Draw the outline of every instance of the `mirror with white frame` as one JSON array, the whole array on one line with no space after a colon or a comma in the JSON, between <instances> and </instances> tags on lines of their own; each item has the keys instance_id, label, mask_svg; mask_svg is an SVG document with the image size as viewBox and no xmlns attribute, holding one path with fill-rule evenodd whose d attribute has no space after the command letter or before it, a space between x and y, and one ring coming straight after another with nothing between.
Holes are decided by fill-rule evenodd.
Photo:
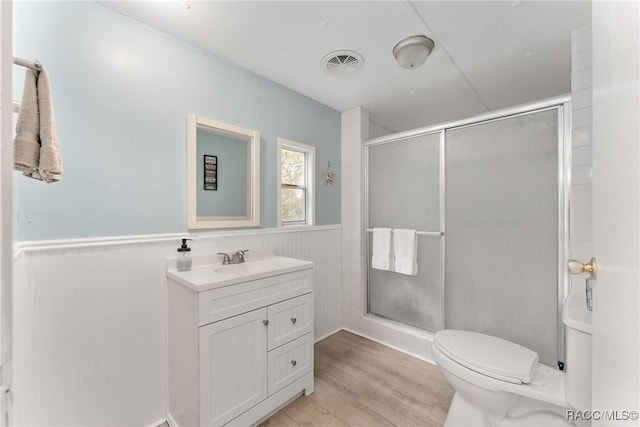
<instances>
[{"instance_id":1,"label":"mirror with white frame","mask_svg":"<svg viewBox=\"0 0 640 427\"><path fill-rule=\"evenodd\" d=\"M259 204L260 184L260 131L246 129L209 119L193 114L188 114L187 150L188 196L188 229L251 227L260 226Z\"/></svg>"}]
</instances>

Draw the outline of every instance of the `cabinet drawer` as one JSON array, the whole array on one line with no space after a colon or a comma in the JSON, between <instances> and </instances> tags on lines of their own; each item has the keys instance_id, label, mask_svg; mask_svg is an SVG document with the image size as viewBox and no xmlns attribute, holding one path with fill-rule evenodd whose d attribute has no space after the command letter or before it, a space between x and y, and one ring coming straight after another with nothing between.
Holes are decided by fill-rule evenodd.
<instances>
[{"instance_id":1,"label":"cabinet drawer","mask_svg":"<svg viewBox=\"0 0 640 427\"><path fill-rule=\"evenodd\" d=\"M313 286L311 269L298 271L233 285L198 293L198 325L201 326L278 302L287 299L311 292Z\"/></svg>"},{"instance_id":2,"label":"cabinet drawer","mask_svg":"<svg viewBox=\"0 0 640 427\"><path fill-rule=\"evenodd\" d=\"M313 329L313 305L312 294L307 294L302 296L278 303L268 307L268 315L269 324L268 333L268 349L271 350L312 331Z\"/></svg>"},{"instance_id":3,"label":"cabinet drawer","mask_svg":"<svg viewBox=\"0 0 640 427\"><path fill-rule=\"evenodd\" d=\"M274 350L268 352L268 394L271 395L302 376L313 369L313 334L309 333L302 337L288 343Z\"/></svg>"}]
</instances>

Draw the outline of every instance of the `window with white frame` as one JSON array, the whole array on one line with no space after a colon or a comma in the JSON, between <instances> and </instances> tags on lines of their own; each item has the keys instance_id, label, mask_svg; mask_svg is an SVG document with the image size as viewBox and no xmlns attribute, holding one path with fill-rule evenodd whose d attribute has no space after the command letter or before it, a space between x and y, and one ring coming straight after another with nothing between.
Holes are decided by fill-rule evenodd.
<instances>
[{"instance_id":1,"label":"window with white frame","mask_svg":"<svg viewBox=\"0 0 640 427\"><path fill-rule=\"evenodd\" d=\"M314 224L314 202L315 196L314 191L315 147L278 137L279 178L278 183L278 217L280 225L291 225Z\"/></svg>"}]
</instances>

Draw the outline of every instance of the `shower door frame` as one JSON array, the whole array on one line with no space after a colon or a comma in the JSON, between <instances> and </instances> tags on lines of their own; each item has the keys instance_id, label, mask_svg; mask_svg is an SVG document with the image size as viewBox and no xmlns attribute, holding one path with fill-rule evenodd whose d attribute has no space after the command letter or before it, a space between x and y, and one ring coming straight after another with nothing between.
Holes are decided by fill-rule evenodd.
<instances>
[{"instance_id":1,"label":"shower door frame","mask_svg":"<svg viewBox=\"0 0 640 427\"><path fill-rule=\"evenodd\" d=\"M371 139L364 142L364 212L364 249L366 271L364 284L366 309L365 316L384 320L411 329L422 331L437 332L399 322L370 312L369 295L370 272L369 199L369 149L374 146L398 142L416 137L439 133L439 185L441 257L440 292L440 323L445 330L445 270L446 264L445 183L446 144L445 131L486 123L544 111L556 109L558 120L558 146L557 150L558 184L558 242L557 331L557 364L559 369L564 370L565 337L562 319L562 308L570 287L568 271L565 267L570 255L569 234L571 171L571 95L565 95L495 111L465 119L424 127ZM420 238L433 238L431 236L417 237ZM417 230L431 232L437 230Z\"/></svg>"}]
</instances>

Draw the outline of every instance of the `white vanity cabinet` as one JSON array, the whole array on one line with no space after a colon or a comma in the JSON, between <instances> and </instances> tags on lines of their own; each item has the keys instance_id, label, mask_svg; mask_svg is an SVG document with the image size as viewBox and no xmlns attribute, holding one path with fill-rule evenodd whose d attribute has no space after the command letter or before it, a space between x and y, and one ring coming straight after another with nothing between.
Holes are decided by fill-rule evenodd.
<instances>
[{"instance_id":1,"label":"white vanity cabinet","mask_svg":"<svg viewBox=\"0 0 640 427\"><path fill-rule=\"evenodd\" d=\"M206 270L181 273L168 270L169 324L169 421L178 426L210 426L233 425L243 426L256 424L303 392L306 396L313 392L313 263L291 259L295 266L257 273L254 269L239 266L236 280L229 281L225 270L224 286L219 286L221 275L205 280Z\"/></svg>"}]
</instances>

